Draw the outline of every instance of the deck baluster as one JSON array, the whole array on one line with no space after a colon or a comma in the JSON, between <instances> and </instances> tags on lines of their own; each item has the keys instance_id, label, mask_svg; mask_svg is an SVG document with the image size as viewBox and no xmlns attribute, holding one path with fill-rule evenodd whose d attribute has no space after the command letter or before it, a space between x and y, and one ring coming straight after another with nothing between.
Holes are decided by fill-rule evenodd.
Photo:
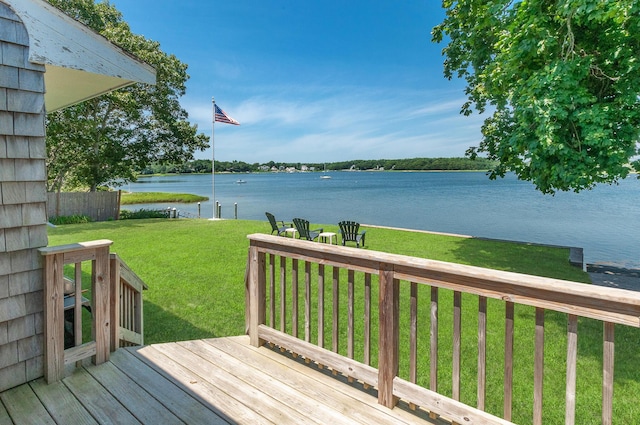
<instances>
[{"instance_id":1,"label":"deck baluster","mask_svg":"<svg viewBox=\"0 0 640 425\"><path fill-rule=\"evenodd\" d=\"M604 328L603 337L604 341L603 352L603 378L602 401L602 425L611 425L613 416L613 402L614 380L614 357L615 347L614 338L615 324L611 322L604 322Z\"/></svg>"},{"instance_id":2,"label":"deck baluster","mask_svg":"<svg viewBox=\"0 0 640 425\"><path fill-rule=\"evenodd\" d=\"M462 328L461 324L462 294L458 291L454 291L453 326L453 349L452 388L452 398L457 401L460 400L460 379L461 357L461 332Z\"/></svg>"},{"instance_id":3,"label":"deck baluster","mask_svg":"<svg viewBox=\"0 0 640 425\"><path fill-rule=\"evenodd\" d=\"M318 267L318 345L320 348L324 348L325 335L324 302L324 293L325 267L323 264L319 264Z\"/></svg>"},{"instance_id":4,"label":"deck baluster","mask_svg":"<svg viewBox=\"0 0 640 425\"><path fill-rule=\"evenodd\" d=\"M354 277L355 273L354 270L348 270L348 326L347 349L347 355L350 359L354 359Z\"/></svg>"},{"instance_id":5,"label":"deck baluster","mask_svg":"<svg viewBox=\"0 0 640 425\"><path fill-rule=\"evenodd\" d=\"M504 384L504 410L503 415L504 419L511 421L512 413L513 376L513 359L514 337L514 302L506 302L505 307L505 335Z\"/></svg>"},{"instance_id":6,"label":"deck baluster","mask_svg":"<svg viewBox=\"0 0 640 425\"><path fill-rule=\"evenodd\" d=\"M432 285L431 290L430 315L430 382L429 389L432 391L437 392L438 382L438 292L439 294L438 287Z\"/></svg>"},{"instance_id":7,"label":"deck baluster","mask_svg":"<svg viewBox=\"0 0 640 425\"><path fill-rule=\"evenodd\" d=\"M333 352L338 353L339 349L339 333L340 322L339 320L340 316L339 299L340 299L339 292L339 276L340 268L333 266L332 293L332 318L333 316L332 325L332 348Z\"/></svg>"},{"instance_id":8,"label":"deck baluster","mask_svg":"<svg viewBox=\"0 0 640 425\"><path fill-rule=\"evenodd\" d=\"M413 282L410 285L410 374L409 381L416 384L417 378L417 336L418 328L417 324L418 320L418 284Z\"/></svg>"},{"instance_id":9,"label":"deck baluster","mask_svg":"<svg viewBox=\"0 0 640 425\"><path fill-rule=\"evenodd\" d=\"M299 320L298 313L299 313L298 308L298 260L293 258L292 263L292 291L291 295L292 301L292 335L297 338L298 336L298 324Z\"/></svg>"},{"instance_id":10,"label":"deck baluster","mask_svg":"<svg viewBox=\"0 0 640 425\"><path fill-rule=\"evenodd\" d=\"M371 359L371 273L365 273L364 294L364 345L363 349L364 351L363 355L364 355L363 363L366 365L370 365Z\"/></svg>"},{"instance_id":11,"label":"deck baluster","mask_svg":"<svg viewBox=\"0 0 640 425\"><path fill-rule=\"evenodd\" d=\"M478 361L477 408L484 411L485 409L486 385L486 351L487 343L486 339L487 327L487 298L479 295L478 300Z\"/></svg>"},{"instance_id":12,"label":"deck baluster","mask_svg":"<svg viewBox=\"0 0 640 425\"><path fill-rule=\"evenodd\" d=\"M305 263L305 341L310 343L311 337L311 262L307 261Z\"/></svg>"},{"instance_id":13,"label":"deck baluster","mask_svg":"<svg viewBox=\"0 0 640 425\"><path fill-rule=\"evenodd\" d=\"M535 328L535 344L534 367L534 406L533 411L534 415L533 420L534 425L542 425L542 419L543 393L544 369L544 322L545 310L542 308L536 308L536 312L535 319L536 323Z\"/></svg>"},{"instance_id":14,"label":"deck baluster","mask_svg":"<svg viewBox=\"0 0 640 425\"><path fill-rule=\"evenodd\" d=\"M574 315L568 315L567 338L567 361L566 384L566 396L565 419L565 425L575 425L576 388L576 382L577 346L578 334L577 336L578 326L578 316Z\"/></svg>"},{"instance_id":15,"label":"deck baluster","mask_svg":"<svg viewBox=\"0 0 640 425\"><path fill-rule=\"evenodd\" d=\"M270 253L269 258L269 326L274 328L275 324L275 255Z\"/></svg>"},{"instance_id":16,"label":"deck baluster","mask_svg":"<svg viewBox=\"0 0 640 425\"><path fill-rule=\"evenodd\" d=\"M281 256L280 259L280 323L280 329L282 332L286 332L286 321L287 313L286 315L287 303L287 293L286 286L287 288L286 275L286 265L287 261L285 256Z\"/></svg>"}]
</instances>

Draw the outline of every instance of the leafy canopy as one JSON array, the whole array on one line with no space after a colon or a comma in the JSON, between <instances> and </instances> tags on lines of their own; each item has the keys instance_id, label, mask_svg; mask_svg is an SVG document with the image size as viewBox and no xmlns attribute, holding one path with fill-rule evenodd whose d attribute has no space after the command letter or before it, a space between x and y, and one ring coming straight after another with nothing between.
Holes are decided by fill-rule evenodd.
<instances>
[{"instance_id":1,"label":"leafy canopy","mask_svg":"<svg viewBox=\"0 0 640 425\"><path fill-rule=\"evenodd\" d=\"M614 183L628 175L632 168L639 170L640 90L640 2L632 0L443 0L446 17L432 32L434 42L449 41L444 50L444 73L447 78L465 78L467 85L465 92L469 98L460 111L467 116L473 111L492 113L483 123L480 145L470 148L466 154L473 157L484 151L488 159L500 161L488 174L493 179L512 171L521 179L530 181L543 193L589 189L598 183Z\"/></svg>"},{"instance_id":2,"label":"leafy canopy","mask_svg":"<svg viewBox=\"0 0 640 425\"><path fill-rule=\"evenodd\" d=\"M174 56L164 53L157 42L149 40L142 36L133 34L119 11L107 2L96 3L92 0L48 0L49 2L155 68L157 75L156 85L136 84L48 115L47 124L48 177L50 190L59 190L63 187L88 187L93 191L99 186L119 179L125 182L135 178L135 172L154 162L180 162L192 159L194 151L206 149L209 139L203 134L197 134L197 126L188 123L188 113L179 105L179 99L185 92L185 84L188 78L187 67Z\"/></svg>"}]
</instances>

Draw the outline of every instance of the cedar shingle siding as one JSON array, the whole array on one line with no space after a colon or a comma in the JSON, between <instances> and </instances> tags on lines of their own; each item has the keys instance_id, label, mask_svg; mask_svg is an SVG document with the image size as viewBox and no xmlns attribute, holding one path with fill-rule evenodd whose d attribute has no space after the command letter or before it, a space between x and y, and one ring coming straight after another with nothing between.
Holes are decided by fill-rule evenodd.
<instances>
[{"instance_id":1,"label":"cedar shingle siding","mask_svg":"<svg viewBox=\"0 0 640 425\"><path fill-rule=\"evenodd\" d=\"M0 392L43 375L43 288L41 259L37 249L47 245L46 216L46 200L44 80L44 66L28 62L29 41L27 32L22 22L6 4L0 1Z\"/></svg>"}]
</instances>

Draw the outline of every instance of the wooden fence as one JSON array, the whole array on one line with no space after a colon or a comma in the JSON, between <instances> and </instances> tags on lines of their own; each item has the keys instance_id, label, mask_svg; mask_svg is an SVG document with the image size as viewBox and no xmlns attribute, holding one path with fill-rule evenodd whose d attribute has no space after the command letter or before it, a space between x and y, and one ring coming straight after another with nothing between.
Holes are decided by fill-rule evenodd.
<instances>
[{"instance_id":1,"label":"wooden fence","mask_svg":"<svg viewBox=\"0 0 640 425\"><path fill-rule=\"evenodd\" d=\"M117 220L119 217L121 191L115 192L65 192L57 193L49 192L47 208L48 217L55 217L79 215L84 215L90 217L92 221L98 221Z\"/></svg>"},{"instance_id":2,"label":"wooden fence","mask_svg":"<svg viewBox=\"0 0 640 425\"><path fill-rule=\"evenodd\" d=\"M613 419L614 357L614 325L640 327L640 294L635 292L372 251L297 240L269 235L248 235L250 242L246 284L247 329L253 346L271 343L313 362L378 389L379 403L392 408L400 399L457 423L511 423L515 387L524 384L531 389L532 406L517 405L521 412L530 411L532 424L543 424L543 388L551 377L545 367L565 364L564 373L553 374L565 388L564 424L576 424L576 387L578 343L578 320L599 325L602 330L600 367L590 364L579 372L594 382L602 382L600 410L603 424L611 424ZM514 336L523 337L522 326L534 327L533 335L529 334L531 382L514 382L514 368L525 360L514 356ZM484 411L490 374L492 387L502 386L502 400L492 400L492 416ZM545 341L545 311L549 328L565 327L566 337ZM565 359L545 359L545 348L566 346ZM476 366L461 367L462 350L477 354ZM475 400L475 407L461 402L461 383L473 393L466 400ZM496 337L505 351L489 353L487 341ZM445 392L438 377L444 375L451 377ZM477 331L461 325L465 316ZM409 347L408 355L400 356L400 346ZM408 373L400 373L399 365L408 365ZM417 338L420 331L426 329L426 339ZM463 300L469 314L462 315ZM502 363L502 373L494 367ZM489 369L488 355L494 360ZM563 403L555 398L551 404ZM496 405L504 402L502 410ZM447 351L446 360L441 357Z\"/></svg>"}]
</instances>

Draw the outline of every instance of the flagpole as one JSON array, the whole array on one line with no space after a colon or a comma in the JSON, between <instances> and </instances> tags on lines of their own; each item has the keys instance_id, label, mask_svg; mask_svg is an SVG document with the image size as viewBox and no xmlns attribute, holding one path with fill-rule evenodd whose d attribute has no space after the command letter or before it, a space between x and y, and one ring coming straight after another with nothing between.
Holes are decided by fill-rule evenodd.
<instances>
[{"instance_id":1,"label":"flagpole","mask_svg":"<svg viewBox=\"0 0 640 425\"><path fill-rule=\"evenodd\" d=\"M215 161L214 138L215 116L215 100L212 96L212 130L211 137L212 159L212 193L213 211L212 220L216 219L216 211L215 188Z\"/></svg>"}]
</instances>

